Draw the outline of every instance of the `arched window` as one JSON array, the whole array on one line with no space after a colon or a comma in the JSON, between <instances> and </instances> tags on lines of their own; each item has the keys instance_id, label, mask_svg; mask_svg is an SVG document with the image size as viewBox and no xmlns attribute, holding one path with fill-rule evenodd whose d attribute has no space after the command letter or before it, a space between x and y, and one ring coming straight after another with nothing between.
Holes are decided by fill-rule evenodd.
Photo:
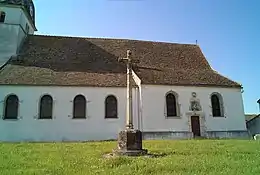
<instances>
[{"instance_id":1,"label":"arched window","mask_svg":"<svg viewBox=\"0 0 260 175\"><path fill-rule=\"evenodd\" d=\"M172 93L168 93L166 96L166 107L167 117L170 117L177 116L177 104L175 95Z\"/></svg>"},{"instance_id":2,"label":"arched window","mask_svg":"<svg viewBox=\"0 0 260 175\"><path fill-rule=\"evenodd\" d=\"M4 119L17 119L18 117L18 116L19 100L17 96L15 95L10 95L6 98L5 103L5 108L4 115Z\"/></svg>"},{"instance_id":3,"label":"arched window","mask_svg":"<svg viewBox=\"0 0 260 175\"><path fill-rule=\"evenodd\" d=\"M78 95L74 98L73 103L73 118L80 118L78 119L86 118L86 100L84 96L82 95Z\"/></svg>"},{"instance_id":4,"label":"arched window","mask_svg":"<svg viewBox=\"0 0 260 175\"><path fill-rule=\"evenodd\" d=\"M105 118L118 118L117 105L117 100L115 96L111 95L109 95L105 100Z\"/></svg>"},{"instance_id":5,"label":"arched window","mask_svg":"<svg viewBox=\"0 0 260 175\"><path fill-rule=\"evenodd\" d=\"M39 119L52 119L53 109L53 100L51 96L49 95L46 95L42 96L42 97L40 101L40 114Z\"/></svg>"},{"instance_id":6,"label":"arched window","mask_svg":"<svg viewBox=\"0 0 260 175\"><path fill-rule=\"evenodd\" d=\"M213 117L219 117L223 116L223 113L222 100L221 96L218 94L215 94L211 95L211 101L212 109L212 113Z\"/></svg>"},{"instance_id":7,"label":"arched window","mask_svg":"<svg viewBox=\"0 0 260 175\"><path fill-rule=\"evenodd\" d=\"M0 23L6 22L5 21L6 13L1 11L0 12Z\"/></svg>"}]
</instances>

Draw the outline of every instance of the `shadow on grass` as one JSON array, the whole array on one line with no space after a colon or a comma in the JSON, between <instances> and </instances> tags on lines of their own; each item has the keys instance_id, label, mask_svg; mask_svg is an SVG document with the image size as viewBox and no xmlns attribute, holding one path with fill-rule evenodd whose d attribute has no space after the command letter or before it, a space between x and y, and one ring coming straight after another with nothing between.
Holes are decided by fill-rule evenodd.
<instances>
[{"instance_id":1,"label":"shadow on grass","mask_svg":"<svg viewBox=\"0 0 260 175\"><path fill-rule=\"evenodd\" d=\"M172 155L172 152L166 153L162 153L154 152L150 153L148 152L147 154L139 155L131 156L121 155L117 155L110 152L104 152L106 153L102 154L103 158L111 158L115 159L120 158L140 158L138 157L142 158L140 157L156 158L160 158Z\"/></svg>"},{"instance_id":2,"label":"shadow on grass","mask_svg":"<svg viewBox=\"0 0 260 175\"><path fill-rule=\"evenodd\" d=\"M149 153L145 155L143 155L151 158L159 158L169 156L172 154L170 153L166 154L168 153Z\"/></svg>"}]
</instances>

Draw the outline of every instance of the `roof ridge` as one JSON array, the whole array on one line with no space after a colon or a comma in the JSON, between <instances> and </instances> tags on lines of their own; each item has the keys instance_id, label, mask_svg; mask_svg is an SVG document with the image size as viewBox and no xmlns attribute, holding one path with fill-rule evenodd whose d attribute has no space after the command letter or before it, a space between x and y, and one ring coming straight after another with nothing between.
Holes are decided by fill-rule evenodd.
<instances>
[{"instance_id":1,"label":"roof ridge","mask_svg":"<svg viewBox=\"0 0 260 175\"><path fill-rule=\"evenodd\" d=\"M245 122L248 123L249 123L260 117L260 114L257 115L249 120Z\"/></svg>"},{"instance_id":2,"label":"roof ridge","mask_svg":"<svg viewBox=\"0 0 260 175\"><path fill-rule=\"evenodd\" d=\"M256 116L260 114L252 113L247 113L244 115L252 115Z\"/></svg>"},{"instance_id":3,"label":"roof ridge","mask_svg":"<svg viewBox=\"0 0 260 175\"><path fill-rule=\"evenodd\" d=\"M166 41L149 40L139 39L124 38L120 38L104 37L90 37L76 36L72 36L56 35L48 35L38 34L36 35L30 35L31 37L35 36L42 37L47 37L62 38L66 38L83 39L97 39L108 40L131 41L146 42L150 43L167 44L171 44L182 45L195 46L199 47L199 45L190 43L181 43Z\"/></svg>"}]
</instances>

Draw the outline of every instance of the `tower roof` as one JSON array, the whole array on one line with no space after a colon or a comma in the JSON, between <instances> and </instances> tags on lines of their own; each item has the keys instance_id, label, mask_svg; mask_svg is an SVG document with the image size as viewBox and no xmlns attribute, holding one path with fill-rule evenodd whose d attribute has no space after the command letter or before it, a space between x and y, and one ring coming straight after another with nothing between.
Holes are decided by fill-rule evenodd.
<instances>
[{"instance_id":1,"label":"tower roof","mask_svg":"<svg viewBox=\"0 0 260 175\"><path fill-rule=\"evenodd\" d=\"M31 19L32 22L35 27L35 8L34 4L32 0L0 0L0 6L1 4L12 5L17 5L23 7L28 14Z\"/></svg>"}]
</instances>

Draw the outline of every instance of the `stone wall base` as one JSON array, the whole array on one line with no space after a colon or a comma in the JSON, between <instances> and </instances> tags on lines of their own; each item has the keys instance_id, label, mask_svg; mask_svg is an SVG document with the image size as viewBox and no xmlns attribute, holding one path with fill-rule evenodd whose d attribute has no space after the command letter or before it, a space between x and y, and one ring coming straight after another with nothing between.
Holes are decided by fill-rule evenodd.
<instances>
[{"instance_id":1,"label":"stone wall base","mask_svg":"<svg viewBox=\"0 0 260 175\"><path fill-rule=\"evenodd\" d=\"M143 131L142 134L142 138L145 140L174 140L189 139L193 139L193 133L188 131L157 131L153 132ZM253 137L249 135L249 134L247 130L243 130L245 131L208 131L204 132L202 138L213 139L219 139L223 138L230 139L249 139ZM110 139L96 139L92 140L84 138L67 138L47 139L43 139L39 137L38 139L33 138L31 139L1 139L0 142L75 142L96 141L113 141L117 140L116 136L115 136Z\"/></svg>"},{"instance_id":2,"label":"stone wall base","mask_svg":"<svg viewBox=\"0 0 260 175\"><path fill-rule=\"evenodd\" d=\"M143 139L146 140L161 140L165 139L163 140L180 139L191 139L193 138L193 134L192 132L184 131L173 132L169 131L170 132L165 131L151 132L147 132L143 131Z\"/></svg>"},{"instance_id":3,"label":"stone wall base","mask_svg":"<svg viewBox=\"0 0 260 175\"><path fill-rule=\"evenodd\" d=\"M244 139L250 138L249 134L247 130L241 130L239 131L208 131L204 134L206 134L206 138L238 138L242 139L240 138L246 138Z\"/></svg>"},{"instance_id":4,"label":"stone wall base","mask_svg":"<svg viewBox=\"0 0 260 175\"><path fill-rule=\"evenodd\" d=\"M145 132L144 130L143 135L143 139L146 140L162 140L183 139L193 139L193 134L192 132L184 131L172 131L166 132L168 131L149 132ZM250 138L248 131L244 130L245 131L206 131L202 137L202 138L215 139L225 138L229 139L233 138L242 139L246 139Z\"/></svg>"}]
</instances>

